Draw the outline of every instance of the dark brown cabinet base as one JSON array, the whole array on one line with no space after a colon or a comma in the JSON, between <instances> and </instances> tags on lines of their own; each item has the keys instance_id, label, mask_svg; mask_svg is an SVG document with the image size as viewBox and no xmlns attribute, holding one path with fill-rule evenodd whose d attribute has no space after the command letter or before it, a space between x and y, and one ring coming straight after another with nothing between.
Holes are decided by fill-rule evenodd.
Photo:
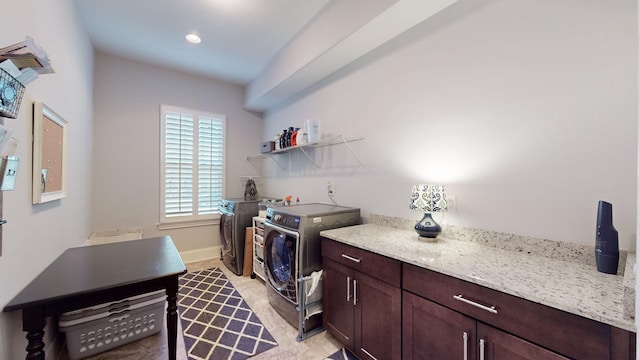
<instances>
[{"instance_id":1,"label":"dark brown cabinet base","mask_svg":"<svg viewBox=\"0 0 640 360\"><path fill-rule=\"evenodd\" d=\"M403 284L404 294L411 293L457 313L486 324L501 332L504 336L485 339L485 348L489 348L486 358L510 358L518 353L521 358L527 358L525 354L535 354L532 358L547 359L556 359L555 354L577 359L635 359L635 334L592 320L497 291L436 272L408 264L403 264ZM531 349L526 344L536 346L543 350L548 349L551 355ZM505 339L509 333L512 339L507 345L495 342ZM515 352L510 354L507 350Z\"/></svg>"},{"instance_id":2,"label":"dark brown cabinet base","mask_svg":"<svg viewBox=\"0 0 640 360\"><path fill-rule=\"evenodd\" d=\"M355 280L356 297L355 316L355 354L361 359L400 359L401 349L401 290L362 273L356 273Z\"/></svg>"},{"instance_id":3,"label":"dark brown cabinet base","mask_svg":"<svg viewBox=\"0 0 640 360\"><path fill-rule=\"evenodd\" d=\"M487 325L440 305L405 291L403 295L403 359L435 360L446 359L528 360L555 360L568 359L545 349Z\"/></svg>"},{"instance_id":4,"label":"dark brown cabinet base","mask_svg":"<svg viewBox=\"0 0 640 360\"><path fill-rule=\"evenodd\" d=\"M325 329L361 359L401 359L401 291L399 286L400 276L400 262L392 261L389 269L384 266L385 261L377 261L378 255L370 253L362 254L348 249L343 245L323 240L323 322ZM396 272L397 283L393 285L381 280L377 276L377 271L385 274ZM368 266L377 267L376 271L366 271Z\"/></svg>"},{"instance_id":5,"label":"dark brown cabinet base","mask_svg":"<svg viewBox=\"0 0 640 360\"><path fill-rule=\"evenodd\" d=\"M353 351L355 347L355 308L352 304L352 298L351 289L355 271L345 266L326 259L323 261L323 322L324 328L349 349Z\"/></svg>"},{"instance_id":6,"label":"dark brown cabinet base","mask_svg":"<svg viewBox=\"0 0 640 360\"><path fill-rule=\"evenodd\" d=\"M324 280L323 285L324 327L336 338L361 359L412 359L525 360L592 359L635 360L636 347L635 334L631 332L452 277L331 240L323 239Z\"/></svg>"},{"instance_id":7,"label":"dark brown cabinet base","mask_svg":"<svg viewBox=\"0 0 640 360\"><path fill-rule=\"evenodd\" d=\"M403 329L403 359L433 360L448 359L475 359L477 354L474 346L476 342L475 333L476 321L470 318L405 291L403 297L402 325Z\"/></svg>"},{"instance_id":8,"label":"dark brown cabinet base","mask_svg":"<svg viewBox=\"0 0 640 360\"><path fill-rule=\"evenodd\" d=\"M526 360L530 359L549 360L554 360L569 359L541 347L497 329L479 322L477 324L477 334L479 346L479 352L488 360Z\"/></svg>"}]
</instances>

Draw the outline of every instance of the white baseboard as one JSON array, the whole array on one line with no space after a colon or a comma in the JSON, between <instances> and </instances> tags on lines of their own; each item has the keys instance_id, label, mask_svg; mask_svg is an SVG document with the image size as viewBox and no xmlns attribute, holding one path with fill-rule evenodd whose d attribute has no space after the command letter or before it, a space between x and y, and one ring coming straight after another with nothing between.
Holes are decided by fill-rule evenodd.
<instances>
[{"instance_id":1,"label":"white baseboard","mask_svg":"<svg viewBox=\"0 0 640 360\"><path fill-rule=\"evenodd\" d=\"M215 247L210 247L199 249L180 252L180 254L184 263L188 263L212 259L219 259L221 252L221 246L213 246Z\"/></svg>"}]
</instances>

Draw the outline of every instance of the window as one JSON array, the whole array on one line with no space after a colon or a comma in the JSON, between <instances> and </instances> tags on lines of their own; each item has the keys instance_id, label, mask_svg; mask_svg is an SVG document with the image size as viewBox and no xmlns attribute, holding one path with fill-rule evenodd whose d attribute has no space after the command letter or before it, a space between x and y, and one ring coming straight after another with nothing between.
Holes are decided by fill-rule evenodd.
<instances>
[{"instance_id":1,"label":"window","mask_svg":"<svg viewBox=\"0 0 640 360\"><path fill-rule=\"evenodd\" d=\"M162 105L161 110L161 194L160 224L165 224L165 228L209 224L218 217L219 206L224 193L225 147L225 131L226 119L225 115L210 114Z\"/></svg>"}]
</instances>

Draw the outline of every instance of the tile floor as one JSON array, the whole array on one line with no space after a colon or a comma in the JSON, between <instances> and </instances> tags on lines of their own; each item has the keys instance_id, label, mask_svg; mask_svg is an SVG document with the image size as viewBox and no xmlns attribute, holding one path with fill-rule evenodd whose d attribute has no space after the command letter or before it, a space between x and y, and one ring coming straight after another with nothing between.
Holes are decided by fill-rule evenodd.
<instances>
[{"instance_id":1,"label":"tile floor","mask_svg":"<svg viewBox=\"0 0 640 360\"><path fill-rule=\"evenodd\" d=\"M196 271L216 267L221 268L232 283L279 344L278 346L252 358L258 360L275 359L282 360L286 359L295 360L320 360L332 354L341 348L341 344L325 331L306 339L301 342L296 341L297 330L283 319L268 303L265 285L261 280L248 277L241 277L234 274L225 267L219 259L210 260L187 264L188 271ZM164 328L160 333L94 356L88 359L95 360L116 360L167 359L166 333ZM181 333L179 328L177 360L187 360L184 344ZM61 360L68 360L66 349Z\"/></svg>"}]
</instances>

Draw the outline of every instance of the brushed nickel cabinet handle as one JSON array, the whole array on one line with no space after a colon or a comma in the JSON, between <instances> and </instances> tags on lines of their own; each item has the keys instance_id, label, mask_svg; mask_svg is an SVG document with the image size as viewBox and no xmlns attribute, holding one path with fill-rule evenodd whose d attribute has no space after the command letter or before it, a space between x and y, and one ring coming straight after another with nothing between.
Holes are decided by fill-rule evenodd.
<instances>
[{"instance_id":1,"label":"brushed nickel cabinet handle","mask_svg":"<svg viewBox=\"0 0 640 360\"><path fill-rule=\"evenodd\" d=\"M351 295L350 294L350 289L351 281L350 277L347 277L346 280L346 302L349 302L350 300Z\"/></svg>"},{"instance_id":2,"label":"brushed nickel cabinet handle","mask_svg":"<svg viewBox=\"0 0 640 360\"><path fill-rule=\"evenodd\" d=\"M494 314L497 314L498 312L495 306L486 306L473 301L465 298L461 294L459 295L453 295L454 299L465 303L479 308Z\"/></svg>"},{"instance_id":3,"label":"brushed nickel cabinet handle","mask_svg":"<svg viewBox=\"0 0 640 360\"><path fill-rule=\"evenodd\" d=\"M354 278L353 283L353 305L356 306L357 302L357 282Z\"/></svg>"},{"instance_id":4,"label":"brushed nickel cabinet handle","mask_svg":"<svg viewBox=\"0 0 640 360\"><path fill-rule=\"evenodd\" d=\"M468 334L467 332L463 332L463 358L464 360L468 360Z\"/></svg>"},{"instance_id":5,"label":"brushed nickel cabinet handle","mask_svg":"<svg viewBox=\"0 0 640 360\"><path fill-rule=\"evenodd\" d=\"M480 360L485 360L485 348L486 340L482 339L479 340L480 352Z\"/></svg>"},{"instance_id":6,"label":"brushed nickel cabinet handle","mask_svg":"<svg viewBox=\"0 0 640 360\"><path fill-rule=\"evenodd\" d=\"M361 261L360 259L356 258L350 256L345 254L341 254L342 257L357 263L360 263Z\"/></svg>"},{"instance_id":7,"label":"brushed nickel cabinet handle","mask_svg":"<svg viewBox=\"0 0 640 360\"><path fill-rule=\"evenodd\" d=\"M372 359L375 360L377 360L377 358L375 357L366 350L365 349L361 347L361 351L363 352Z\"/></svg>"}]
</instances>

